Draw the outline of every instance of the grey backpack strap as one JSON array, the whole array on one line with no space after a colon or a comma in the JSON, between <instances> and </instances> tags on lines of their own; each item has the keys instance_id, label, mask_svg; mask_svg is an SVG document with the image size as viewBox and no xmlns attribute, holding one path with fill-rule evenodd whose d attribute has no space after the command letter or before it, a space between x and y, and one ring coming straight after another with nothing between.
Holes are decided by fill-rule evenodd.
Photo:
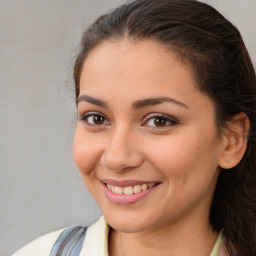
<instances>
[{"instance_id":1,"label":"grey backpack strap","mask_svg":"<svg viewBox=\"0 0 256 256\"><path fill-rule=\"evenodd\" d=\"M57 240L53 246L51 251L50 256L77 256L80 254L82 247L86 234L87 228L85 227L75 226L71 226L62 231Z\"/></svg>"}]
</instances>

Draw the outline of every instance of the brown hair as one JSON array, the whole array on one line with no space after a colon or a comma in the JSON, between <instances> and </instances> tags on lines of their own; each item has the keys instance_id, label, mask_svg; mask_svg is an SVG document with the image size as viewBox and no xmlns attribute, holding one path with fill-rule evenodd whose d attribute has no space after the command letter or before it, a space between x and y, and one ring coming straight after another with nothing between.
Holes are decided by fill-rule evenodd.
<instances>
[{"instance_id":1,"label":"brown hair","mask_svg":"<svg viewBox=\"0 0 256 256\"><path fill-rule=\"evenodd\" d=\"M230 170L221 170L211 207L210 220L213 228L218 231L224 230L227 248L231 256L249 256L256 255L256 135L254 131L256 131L256 82L255 71L239 31L217 11L209 5L193 0L138 0L121 6L97 19L85 32L82 38L80 51L76 60L73 73L75 83L76 97L79 97L79 86L82 67L88 53L99 44L107 40L116 39L126 37L136 40L152 39L175 52L193 71L199 89L214 100L216 108L216 121L218 129L225 127L225 123L237 113L243 112L248 115L251 125L248 140L247 150L239 164Z\"/></svg>"}]
</instances>

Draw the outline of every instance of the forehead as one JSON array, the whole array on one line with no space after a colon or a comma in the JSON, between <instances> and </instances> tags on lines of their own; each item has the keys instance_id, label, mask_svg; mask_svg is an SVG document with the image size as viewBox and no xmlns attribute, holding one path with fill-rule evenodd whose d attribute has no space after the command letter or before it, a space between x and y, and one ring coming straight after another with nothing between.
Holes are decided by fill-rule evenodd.
<instances>
[{"instance_id":1,"label":"forehead","mask_svg":"<svg viewBox=\"0 0 256 256\"><path fill-rule=\"evenodd\" d=\"M157 61L165 62L165 64L176 62L181 62L174 51L169 50L164 46L154 40L144 39L146 40L135 40L127 38L121 39L116 39L104 41L92 49L87 56L84 64L89 63L95 67L99 67L101 65L106 66L104 65L116 62L122 63L125 61L126 65L131 61L138 61L143 62L151 60L155 61L154 65L158 65ZM128 68L130 66L125 66Z\"/></svg>"},{"instance_id":2,"label":"forehead","mask_svg":"<svg viewBox=\"0 0 256 256\"><path fill-rule=\"evenodd\" d=\"M99 80L101 85L104 79L105 86L108 81L115 82L119 84L126 83L128 88L135 82L141 82L141 85L147 83L149 87L154 84L160 89L160 85L165 79L169 79L169 84L180 78L185 82L190 84L196 86L192 73L189 67L183 64L173 51L168 50L160 44L152 40L134 41L127 39L120 40L106 41L105 42L95 47L88 55L84 63L80 82L82 91L85 87L88 89L90 85L96 86Z\"/></svg>"}]
</instances>

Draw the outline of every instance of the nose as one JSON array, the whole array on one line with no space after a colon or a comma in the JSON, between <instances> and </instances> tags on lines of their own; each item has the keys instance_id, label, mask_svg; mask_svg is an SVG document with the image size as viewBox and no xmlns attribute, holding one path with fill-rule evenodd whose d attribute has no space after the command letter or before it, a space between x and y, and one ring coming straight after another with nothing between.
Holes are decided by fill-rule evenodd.
<instances>
[{"instance_id":1,"label":"nose","mask_svg":"<svg viewBox=\"0 0 256 256\"><path fill-rule=\"evenodd\" d=\"M108 143L104 151L101 156L100 163L106 168L112 171L117 172L122 172L126 170L131 168L135 168L141 165L143 161L143 157L139 150L139 146L137 137L127 131L125 133L122 128L121 130L114 132L109 138Z\"/></svg>"}]
</instances>

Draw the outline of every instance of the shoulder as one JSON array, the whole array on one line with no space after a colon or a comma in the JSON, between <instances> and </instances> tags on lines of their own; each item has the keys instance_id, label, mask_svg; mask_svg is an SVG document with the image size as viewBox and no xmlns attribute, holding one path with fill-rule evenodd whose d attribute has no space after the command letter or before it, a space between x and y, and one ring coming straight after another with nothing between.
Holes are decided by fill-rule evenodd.
<instances>
[{"instance_id":1,"label":"shoulder","mask_svg":"<svg viewBox=\"0 0 256 256\"><path fill-rule=\"evenodd\" d=\"M63 230L64 229L53 232L52 232L38 238L27 245L12 255L13 256L30 256L34 255L41 256L50 255L51 250L54 244Z\"/></svg>"},{"instance_id":2,"label":"shoulder","mask_svg":"<svg viewBox=\"0 0 256 256\"><path fill-rule=\"evenodd\" d=\"M67 228L50 233L40 237L30 243L12 255L13 256L44 256L48 256L52 253L55 255L52 251L57 251L61 248L62 250L69 246L69 243L66 243L66 235L72 233L71 238L78 243L80 236L79 232L72 232L76 226L71 226ZM81 239L81 243L79 243L78 248L82 255L86 255L85 250L90 256L107 255L107 242L108 232L109 228L103 216L95 223L88 228L81 228L85 231L86 230L85 240ZM82 227L77 226L79 229ZM73 249L76 251L75 246ZM65 241L65 247L64 244L64 239Z\"/></svg>"}]
</instances>

